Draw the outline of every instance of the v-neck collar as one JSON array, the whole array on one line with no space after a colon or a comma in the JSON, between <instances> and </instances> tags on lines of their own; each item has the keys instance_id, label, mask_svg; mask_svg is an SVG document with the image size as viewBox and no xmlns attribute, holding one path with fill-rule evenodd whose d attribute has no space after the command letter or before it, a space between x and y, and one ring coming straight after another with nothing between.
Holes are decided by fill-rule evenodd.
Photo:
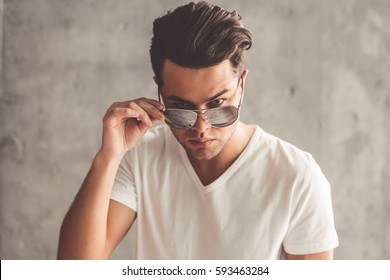
<instances>
[{"instance_id":1,"label":"v-neck collar","mask_svg":"<svg viewBox=\"0 0 390 280\"><path fill-rule=\"evenodd\" d=\"M242 162L247 158L246 154L252 150L252 146L256 143L258 138L260 137L260 133L261 129L257 126L255 126L255 130L248 143L244 149L238 157L228 169L220 176L214 181L210 184L205 186L203 184L199 178L192 165L184 148L178 142L181 159L189 175L198 189L202 192L206 193L212 191L220 186L225 184L234 172L240 167Z\"/></svg>"}]
</instances>

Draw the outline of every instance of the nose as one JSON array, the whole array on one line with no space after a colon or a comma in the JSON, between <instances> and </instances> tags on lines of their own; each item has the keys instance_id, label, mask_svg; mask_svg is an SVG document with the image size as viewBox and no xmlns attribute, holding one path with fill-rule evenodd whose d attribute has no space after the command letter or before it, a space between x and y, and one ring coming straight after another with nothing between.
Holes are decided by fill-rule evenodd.
<instances>
[{"instance_id":1,"label":"nose","mask_svg":"<svg viewBox=\"0 0 390 280\"><path fill-rule=\"evenodd\" d=\"M210 128L211 126L208 121L204 114L198 114L196 124L195 122L194 126L191 128L198 131L199 132L203 132Z\"/></svg>"}]
</instances>

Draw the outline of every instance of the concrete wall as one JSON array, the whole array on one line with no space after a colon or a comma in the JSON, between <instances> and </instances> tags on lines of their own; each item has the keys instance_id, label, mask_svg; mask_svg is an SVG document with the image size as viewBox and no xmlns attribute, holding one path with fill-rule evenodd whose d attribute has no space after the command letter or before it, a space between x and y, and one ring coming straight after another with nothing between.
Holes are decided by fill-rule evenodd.
<instances>
[{"instance_id":1,"label":"concrete wall","mask_svg":"<svg viewBox=\"0 0 390 280\"><path fill-rule=\"evenodd\" d=\"M76 193L100 144L101 134L101 119L106 109L113 101L131 99L139 96L156 97L148 53L152 20L184 1L172 0L168 1L116 0L104 1L82 0L4 0L3 84L0 97L1 181L1 245L0 258L5 259L55 259L61 221ZM336 223L341 244L334 254L337 259L390 259L390 140L390 58L390 2L383 0L302 0L298 1L276 0L229 1L217 0L216 4L239 11L255 38L253 49L248 54L247 65L250 70L242 114L243 121L260 124L264 129L289 141L314 155L331 183ZM131 235L116 251L113 258L132 258Z\"/></svg>"}]
</instances>

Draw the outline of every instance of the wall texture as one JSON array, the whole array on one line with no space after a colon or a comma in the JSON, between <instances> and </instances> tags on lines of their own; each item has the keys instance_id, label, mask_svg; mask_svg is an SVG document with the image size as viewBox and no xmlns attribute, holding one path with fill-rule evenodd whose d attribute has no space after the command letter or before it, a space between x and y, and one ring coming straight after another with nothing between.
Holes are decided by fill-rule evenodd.
<instances>
[{"instance_id":1,"label":"wall texture","mask_svg":"<svg viewBox=\"0 0 390 280\"><path fill-rule=\"evenodd\" d=\"M3 18L2 80L0 95L0 128L1 236L0 258L5 259L55 259L59 229L63 218L81 183L100 144L101 120L106 109L112 102L143 96L151 97L156 96L148 54L152 20L185 1L171 0L167 1L117 0L98 1L90 0L5 0ZM390 123L390 0L303 0L299 1L277 0L227 1L217 0L213 2L229 9L235 9L243 16L245 24L254 34L254 45L247 58L247 66L250 70L242 116L243 121L260 124L264 129L312 153L317 160L331 183L336 224L341 244L335 252L336 259L390 259ZM117 250L112 258L132 258L132 238L131 233Z\"/></svg>"}]
</instances>

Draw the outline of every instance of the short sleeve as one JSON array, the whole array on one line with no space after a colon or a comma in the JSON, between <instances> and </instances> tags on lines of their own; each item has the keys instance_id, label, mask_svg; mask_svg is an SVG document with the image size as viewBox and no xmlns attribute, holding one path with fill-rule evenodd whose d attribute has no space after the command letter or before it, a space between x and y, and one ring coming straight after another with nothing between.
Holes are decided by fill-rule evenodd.
<instances>
[{"instance_id":1,"label":"short sleeve","mask_svg":"<svg viewBox=\"0 0 390 280\"><path fill-rule=\"evenodd\" d=\"M310 164L306 178L301 183L294 186L293 194L291 198L290 221L287 233L283 243L284 249L287 253L299 255L317 253L333 249L339 244L337 235L334 224L331 195L331 191L329 183L323 174L320 168L310 155Z\"/></svg>"},{"instance_id":2,"label":"short sleeve","mask_svg":"<svg viewBox=\"0 0 390 280\"><path fill-rule=\"evenodd\" d=\"M111 194L111 199L119 202L127 206L133 210L137 212L137 194L135 185L134 181L134 177L129 151L123 158L119 166L113 186Z\"/></svg>"}]
</instances>

